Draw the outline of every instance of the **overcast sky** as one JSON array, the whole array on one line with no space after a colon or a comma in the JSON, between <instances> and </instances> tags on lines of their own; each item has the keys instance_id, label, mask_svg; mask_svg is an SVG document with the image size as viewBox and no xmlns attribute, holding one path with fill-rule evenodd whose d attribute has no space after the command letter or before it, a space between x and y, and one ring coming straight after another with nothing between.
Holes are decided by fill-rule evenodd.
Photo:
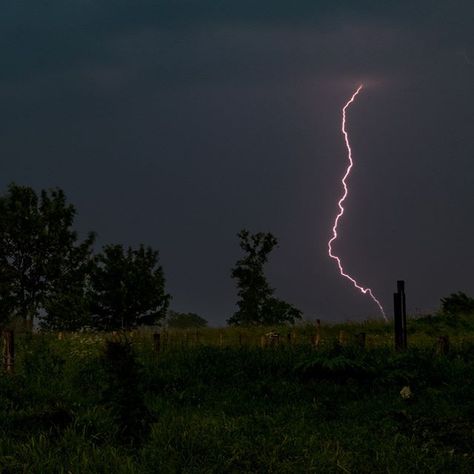
<instances>
[{"instance_id":1,"label":"overcast sky","mask_svg":"<svg viewBox=\"0 0 474 474\"><path fill-rule=\"evenodd\" d=\"M473 295L474 231L474 4L470 1L304 1L126 0L25 0L1 3L0 12L0 192L11 182L40 188L61 187L78 210L77 227L81 232L97 231L100 245L108 243L148 244L159 250L174 310L197 312L215 324L222 324L235 311L236 290L229 271L240 255L236 233L242 228L275 233L280 245L271 256L267 274L277 296L303 309L305 316L335 321L379 316L376 305L339 276L336 265L327 257L327 243L341 190L340 179L347 163L340 127L341 108L360 81L366 85L347 115L355 162L346 209L335 248L348 272L373 289L391 316L396 279L406 279L408 308L412 311L437 309L440 298L460 289Z\"/></svg>"}]
</instances>

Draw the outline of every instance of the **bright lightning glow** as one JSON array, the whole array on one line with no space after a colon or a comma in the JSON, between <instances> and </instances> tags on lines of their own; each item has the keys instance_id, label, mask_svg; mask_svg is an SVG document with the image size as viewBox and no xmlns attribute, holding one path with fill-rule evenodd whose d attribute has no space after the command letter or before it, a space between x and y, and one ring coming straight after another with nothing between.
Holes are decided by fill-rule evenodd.
<instances>
[{"instance_id":1,"label":"bright lightning glow","mask_svg":"<svg viewBox=\"0 0 474 474\"><path fill-rule=\"evenodd\" d=\"M346 130L346 112L348 108L353 102L363 87L363 85L361 84L344 106L342 110L342 123L341 130L344 136L348 159L349 164L341 181L343 186L344 192L338 203L339 211L335 218L333 227L332 228L332 237L328 242L328 256L336 261L341 275L352 282L355 287L364 294L368 294L372 300L376 303L380 310L384 319L388 321L384 310L379 300L374 295L370 288L365 288L359 284L356 280L344 271L340 258L333 253L332 243L338 238L337 229L340 218L344 215L344 209L343 204L348 195L348 189L346 181L350 173L353 166L352 152L349 141L348 134Z\"/></svg>"}]
</instances>

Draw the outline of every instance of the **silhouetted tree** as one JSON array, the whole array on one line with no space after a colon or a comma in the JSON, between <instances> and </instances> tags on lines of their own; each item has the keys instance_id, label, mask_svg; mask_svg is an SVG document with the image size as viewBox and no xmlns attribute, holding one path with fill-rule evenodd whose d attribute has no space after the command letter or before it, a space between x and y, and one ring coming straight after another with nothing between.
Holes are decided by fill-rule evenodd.
<instances>
[{"instance_id":1,"label":"silhouetted tree","mask_svg":"<svg viewBox=\"0 0 474 474\"><path fill-rule=\"evenodd\" d=\"M32 322L47 302L51 303L56 295L62 292L67 283L76 284L75 277L87 265L94 239L92 232L82 243L78 243L77 233L71 229L75 214L75 209L71 204L67 204L64 192L60 189L44 190L38 195L32 188L10 184L6 195L0 197L0 297L2 308L12 317L17 317Z\"/></svg>"},{"instance_id":2,"label":"silhouetted tree","mask_svg":"<svg viewBox=\"0 0 474 474\"><path fill-rule=\"evenodd\" d=\"M240 246L246 254L244 258L238 260L230 275L237 281L239 300L237 304L239 309L227 322L232 325L267 325L285 323L292 323L297 319L301 319L301 312L291 305L272 296L274 291L269 285L264 274L263 268L268 259L269 254L277 244L277 239L270 233L261 233L251 234L245 229L239 232Z\"/></svg>"},{"instance_id":3,"label":"silhouetted tree","mask_svg":"<svg viewBox=\"0 0 474 474\"><path fill-rule=\"evenodd\" d=\"M158 252L142 245L136 251L129 247L126 251L121 245L109 245L103 248L103 252L96 257L96 265L91 274L91 300L94 326L104 330L127 329L143 324L150 325L165 317L170 298L165 292L165 282L162 267L158 265Z\"/></svg>"},{"instance_id":4,"label":"silhouetted tree","mask_svg":"<svg viewBox=\"0 0 474 474\"><path fill-rule=\"evenodd\" d=\"M198 315L194 313L181 313L170 310L167 317L166 322L167 326L171 328L178 328L182 329L189 328L195 328L206 327L208 324L207 320Z\"/></svg>"},{"instance_id":5,"label":"silhouetted tree","mask_svg":"<svg viewBox=\"0 0 474 474\"><path fill-rule=\"evenodd\" d=\"M449 314L465 314L474 313L474 299L468 296L462 292L457 292L459 293L454 293L447 297L441 299L442 307L442 312Z\"/></svg>"},{"instance_id":6,"label":"silhouetted tree","mask_svg":"<svg viewBox=\"0 0 474 474\"><path fill-rule=\"evenodd\" d=\"M57 330L75 331L83 328L92 326L90 294L88 291L89 273L92 269L92 264L77 266L74 271L65 273L64 278L56 284L50 297L46 299L44 306L46 313L41 317L40 324L43 329L52 330Z\"/></svg>"},{"instance_id":7,"label":"silhouetted tree","mask_svg":"<svg viewBox=\"0 0 474 474\"><path fill-rule=\"evenodd\" d=\"M266 325L271 325L285 323L290 323L292 324L297 320L302 318L302 312L290 304L286 302L272 297L267 300L263 306L262 317L262 323Z\"/></svg>"}]
</instances>

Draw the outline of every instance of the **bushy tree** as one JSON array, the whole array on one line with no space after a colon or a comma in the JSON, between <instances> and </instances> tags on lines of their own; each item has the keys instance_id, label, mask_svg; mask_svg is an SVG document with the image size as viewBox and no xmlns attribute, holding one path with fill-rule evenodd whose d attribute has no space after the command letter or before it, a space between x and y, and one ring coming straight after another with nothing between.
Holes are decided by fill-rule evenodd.
<instances>
[{"instance_id":1,"label":"bushy tree","mask_svg":"<svg viewBox=\"0 0 474 474\"><path fill-rule=\"evenodd\" d=\"M127 329L140 325L153 324L165 317L169 303L170 297L165 291L165 282L162 267L158 265L158 252L142 245L136 250L129 247L126 251L121 245L109 245L103 248L103 252L96 257L96 264L91 274L90 281L91 288L90 295L94 326L104 330Z\"/></svg>"},{"instance_id":2,"label":"bushy tree","mask_svg":"<svg viewBox=\"0 0 474 474\"><path fill-rule=\"evenodd\" d=\"M60 189L44 190L38 195L32 188L11 184L5 196L0 196L0 297L2 309L12 318L17 318L32 322L47 303L51 304L55 295L60 294L68 281L72 285L77 284L75 277L87 265L94 239L92 232L82 243L78 243L77 233L72 230L72 226L76 212L74 207L66 202L65 193Z\"/></svg>"},{"instance_id":3,"label":"bushy tree","mask_svg":"<svg viewBox=\"0 0 474 474\"><path fill-rule=\"evenodd\" d=\"M301 311L296 308L292 305L284 301L272 297L267 300L263 306L262 319L263 324L270 325L285 323L289 323L293 324L296 320L301 319L302 315Z\"/></svg>"},{"instance_id":4,"label":"bushy tree","mask_svg":"<svg viewBox=\"0 0 474 474\"><path fill-rule=\"evenodd\" d=\"M88 240L74 248L57 266L57 274L51 277L51 289L44 303L45 314L41 319L41 327L45 329L75 331L91 325L91 309L89 289L90 276L95 264L91 249L92 240Z\"/></svg>"},{"instance_id":5,"label":"bushy tree","mask_svg":"<svg viewBox=\"0 0 474 474\"><path fill-rule=\"evenodd\" d=\"M188 328L199 328L206 327L208 324L207 320L198 315L194 313L181 313L170 310L167 317L166 322L167 326L171 328L183 329Z\"/></svg>"},{"instance_id":6,"label":"bushy tree","mask_svg":"<svg viewBox=\"0 0 474 474\"><path fill-rule=\"evenodd\" d=\"M244 228L238 235L240 242L240 246L245 253L244 257L238 260L230 275L237 281L239 300L237 304L239 309L227 322L232 325L268 325L286 323L292 323L301 318L301 312L290 304L273 297L274 290L269 285L266 279L263 268L268 259L269 254L277 244L277 239L270 233L260 233L252 234Z\"/></svg>"},{"instance_id":7,"label":"bushy tree","mask_svg":"<svg viewBox=\"0 0 474 474\"><path fill-rule=\"evenodd\" d=\"M442 312L449 314L465 314L474 313L474 299L468 296L462 292L456 292L458 293L453 293L449 296L441 299L442 307Z\"/></svg>"},{"instance_id":8,"label":"bushy tree","mask_svg":"<svg viewBox=\"0 0 474 474\"><path fill-rule=\"evenodd\" d=\"M90 296L88 292L89 272L91 269L91 264L86 267L77 268L76 271L69 274L65 274L64 279L58 283L55 287L51 297L47 299L44 306L46 313L41 317L40 324L43 329L54 330L76 331L88 327L92 326Z\"/></svg>"}]
</instances>

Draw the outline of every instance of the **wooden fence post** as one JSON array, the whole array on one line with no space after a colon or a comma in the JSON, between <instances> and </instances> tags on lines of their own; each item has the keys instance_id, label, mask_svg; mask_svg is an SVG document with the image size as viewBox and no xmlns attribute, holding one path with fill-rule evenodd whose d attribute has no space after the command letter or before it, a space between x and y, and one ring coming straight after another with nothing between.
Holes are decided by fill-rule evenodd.
<instances>
[{"instance_id":1,"label":"wooden fence post","mask_svg":"<svg viewBox=\"0 0 474 474\"><path fill-rule=\"evenodd\" d=\"M13 330L4 330L3 333L4 355L4 370L8 373L14 373L14 359L15 354L14 341L14 334Z\"/></svg>"},{"instance_id":2,"label":"wooden fence post","mask_svg":"<svg viewBox=\"0 0 474 474\"><path fill-rule=\"evenodd\" d=\"M160 333L154 333L153 336L153 352L158 353L160 352L161 346L161 337Z\"/></svg>"},{"instance_id":3,"label":"wooden fence post","mask_svg":"<svg viewBox=\"0 0 474 474\"><path fill-rule=\"evenodd\" d=\"M397 282L397 293L394 293L394 318L395 340L395 347L397 351L405 350L407 347L407 338L406 315L406 306L405 287L405 283L402 279Z\"/></svg>"},{"instance_id":4,"label":"wooden fence post","mask_svg":"<svg viewBox=\"0 0 474 474\"><path fill-rule=\"evenodd\" d=\"M319 348L320 344L320 325L321 327L320 319L317 319L316 322L316 334L313 334L311 338L311 343L312 347L316 349Z\"/></svg>"},{"instance_id":5,"label":"wooden fence post","mask_svg":"<svg viewBox=\"0 0 474 474\"><path fill-rule=\"evenodd\" d=\"M265 348L266 346L266 336L264 335L262 335L260 339L260 342L261 348Z\"/></svg>"},{"instance_id":6,"label":"wooden fence post","mask_svg":"<svg viewBox=\"0 0 474 474\"><path fill-rule=\"evenodd\" d=\"M342 330L340 330L338 340L339 345L342 346L346 346L348 342L348 335L346 331Z\"/></svg>"}]
</instances>

